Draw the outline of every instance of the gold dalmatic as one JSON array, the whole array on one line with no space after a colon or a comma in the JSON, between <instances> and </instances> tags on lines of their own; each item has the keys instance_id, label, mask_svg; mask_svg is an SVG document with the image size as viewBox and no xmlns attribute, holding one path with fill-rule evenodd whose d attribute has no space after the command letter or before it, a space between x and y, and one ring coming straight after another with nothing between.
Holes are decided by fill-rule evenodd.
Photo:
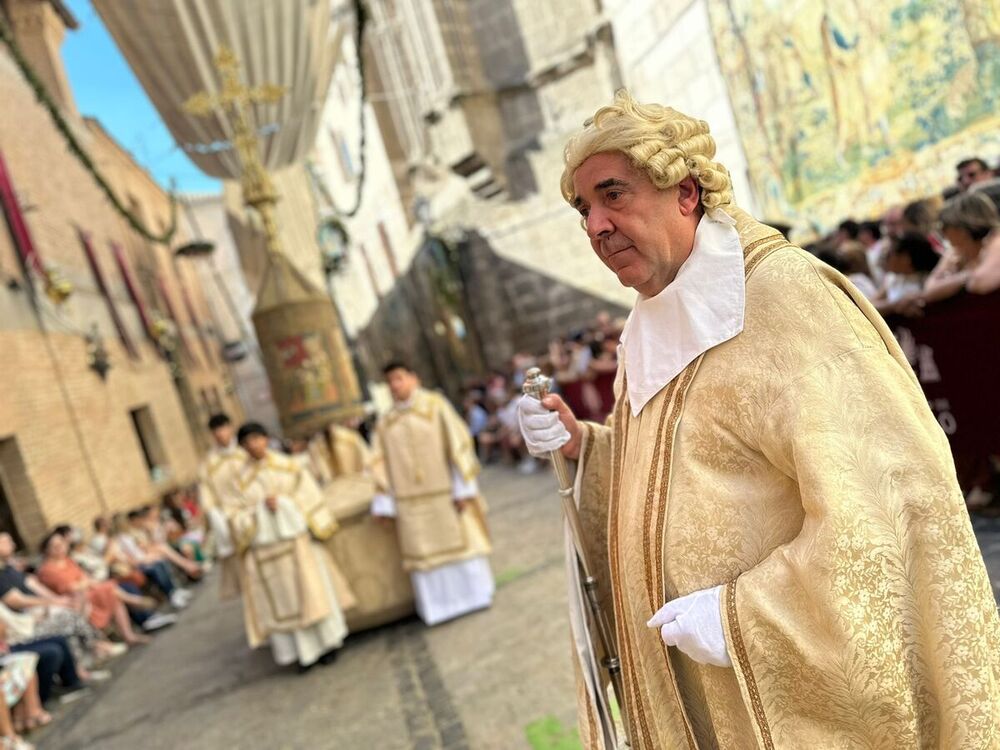
<instances>
[{"instance_id":1,"label":"gold dalmatic","mask_svg":"<svg viewBox=\"0 0 1000 750\"><path fill-rule=\"evenodd\" d=\"M727 209L736 218L745 255L746 307L743 333L699 356L634 417L623 382L617 383L618 401L608 425L587 424L578 481L580 509L602 584L602 597L614 613L633 748L758 748L846 750L857 748L990 748L1000 746L1000 626L993 594L955 476L948 444L893 336L875 310L844 278L740 211ZM722 615L733 668L700 665L664 643L645 622L667 600L724 584ZM581 731L588 747L597 747L590 694L581 687Z\"/></svg>"},{"instance_id":2,"label":"gold dalmatic","mask_svg":"<svg viewBox=\"0 0 1000 750\"><path fill-rule=\"evenodd\" d=\"M480 496L461 513L456 512L452 490L452 471L456 472L466 481L473 479L480 470L472 439L464 422L442 395L418 388L409 405L397 407L380 419L373 440L371 469L379 491L392 495L396 503L396 523L405 570L429 570L446 564L487 554L491 551L485 519L485 503Z\"/></svg>"}]
</instances>

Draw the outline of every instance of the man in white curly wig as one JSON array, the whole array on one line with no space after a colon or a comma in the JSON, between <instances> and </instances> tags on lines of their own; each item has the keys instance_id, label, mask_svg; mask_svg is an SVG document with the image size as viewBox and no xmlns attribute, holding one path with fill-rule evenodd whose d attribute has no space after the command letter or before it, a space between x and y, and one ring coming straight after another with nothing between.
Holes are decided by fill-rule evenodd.
<instances>
[{"instance_id":1,"label":"man in white curly wig","mask_svg":"<svg viewBox=\"0 0 1000 750\"><path fill-rule=\"evenodd\" d=\"M605 609L611 613L623 678L627 733L633 748L975 748L1000 746L1000 625L991 587L965 508L947 443L906 360L880 316L848 281L736 207L727 170L714 161L715 145L706 123L658 105L641 105L623 91L599 111L566 146L562 194L579 212L594 253L638 298L622 335L616 406L606 425L578 422L558 396L522 400L520 419L527 443L537 456L556 449L577 462L576 494ZM595 657L578 594L570 596L577 651L582 735L588 748L606 745L598 717L608 715L605 680L596 678Z\"/></svg>"}]
</instances>

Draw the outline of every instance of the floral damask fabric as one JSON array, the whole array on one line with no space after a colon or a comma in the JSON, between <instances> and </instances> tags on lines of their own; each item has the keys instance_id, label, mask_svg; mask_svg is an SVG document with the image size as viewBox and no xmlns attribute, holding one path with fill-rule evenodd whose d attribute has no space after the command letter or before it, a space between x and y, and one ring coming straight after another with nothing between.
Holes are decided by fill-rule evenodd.
<instances>
[{"instance_id":1,"label":"floral damask fabric","mask_svg":"<svg viewBox=\"0 0 1000 750\"><path fill-rule=\"evenodd\" d=\"M747 267L746 321L743 333L697 359L634 418L622 394L608 426L588 426L591 458L581 461L581 508L588 527L607 536L607 564L599 576L610 584L633 748L1000 748L1000 625L992 592L956 480L948 445L904 357L880 317L842 277L736 210ZM719 584L726 585L721 612L734 669L700 665L663 643L644 623L667 600Z\"/></svg>"}]
</instances>

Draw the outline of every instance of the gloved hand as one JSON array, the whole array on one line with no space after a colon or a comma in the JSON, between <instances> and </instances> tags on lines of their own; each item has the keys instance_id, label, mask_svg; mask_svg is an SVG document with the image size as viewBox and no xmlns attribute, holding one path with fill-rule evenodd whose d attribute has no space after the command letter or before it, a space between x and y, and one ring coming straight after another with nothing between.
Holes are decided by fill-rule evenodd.
<instances>
[{"instance_id":1,"label":"gloved hand","mask_svg":"<svg viewBox=\"0 0 1000 750\"><path fill-rule=\"evenodd\" d=\"M518 406L519 425L529 453L537 458L547 458L551 451L559 450L570 441L571 435L560 419L559 413L545 407L540 400L526 395L520 399Z\"/></svg>"},{"instance_id":2,"label":"gloved hand","mask_svg":"<svg viewBox=\"0 0 1000 750\"><path fill-rule=\"evenodd\" d=\"M732 663L727 647L723 627L720 603L723 586L694 592L667 603L656 612L646 625L652 628L660 628L661 637L668 646L675 646L695 662L722 667L731 667Z\"/></svg>"}]
</instances>

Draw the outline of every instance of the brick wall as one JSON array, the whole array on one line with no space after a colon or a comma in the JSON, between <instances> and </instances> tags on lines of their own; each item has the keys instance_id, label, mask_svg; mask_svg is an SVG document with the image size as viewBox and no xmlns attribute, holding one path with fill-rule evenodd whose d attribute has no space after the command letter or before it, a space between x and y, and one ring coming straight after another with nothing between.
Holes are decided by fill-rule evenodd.
<instances>
[{"instance_id":1,"label":"brick wall","mask_svg":"<svg viewBox=\"0 0 1000 750\"><path fill-rule=\"evenodd\" d=\"M25 541L35 543L52 524L67 522L87 527L96 514L125 509L154 500L173 483L193 480L199 452L168 367L147 339L137 312L128 295L110 248L111 241L123 245L133 266L144 259L161 273L178 317L196 353L185 372L194 392L215 387L227 409L239 409L227 391L223 368L203 330L210 318L205 293L194 270L172 261L170 248L140 239L114 211L90 175L71 154L43 108L37 102L5 51L0 53L0 100L11 117L0 117L0 145L33 240L44 262L57 265L76 287L73 295L59 308L40 295L38 310L34 310L25 284L13 289L9 279L24 278L5 222L0 222L0 383L0 456L15 520ZM155 230L165 226L169 215L166 194L97 126L70 114L75 132L126 203L132 199ZM150 479L128 410L148 405L165 451L171 479L156 486ZM139 352L133 357L123 348L78 237L78 228L87 231L122 321ZM111 356L112 369L105 381L89 368L85 333L96 326ZM187 286L191 312L182 297L180 280ZM193 415L203 421L208 412Z\"/></svg>"}]
</instances>

